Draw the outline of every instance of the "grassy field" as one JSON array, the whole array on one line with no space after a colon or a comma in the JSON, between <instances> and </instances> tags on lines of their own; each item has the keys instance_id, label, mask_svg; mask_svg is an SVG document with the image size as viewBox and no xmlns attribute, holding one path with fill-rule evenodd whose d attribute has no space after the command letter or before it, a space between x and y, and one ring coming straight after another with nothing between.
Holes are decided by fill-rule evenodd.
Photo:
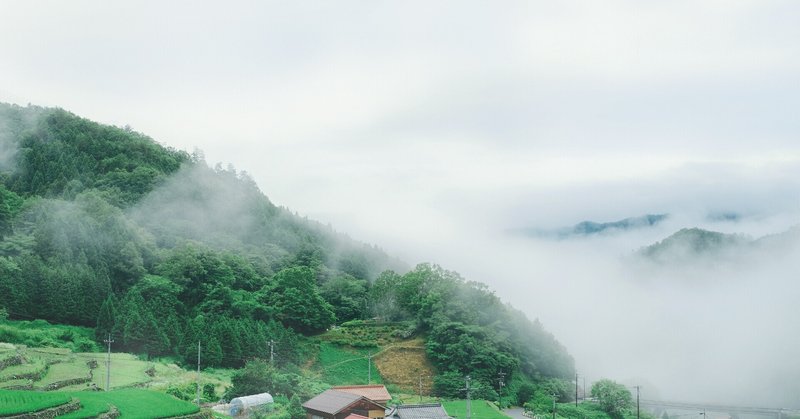
<instances>
[{"instance_id":1,"label":"grassy field","mask_svg":"<svg viewBox=\"0 0 800 419\"><path fill-rule=\"evenodd\" d=\"M65 394L80 400L82 408L78 411L59 417L73 419L94 417L109 410L111 405L116 406L120 413L122 418L131 419L162 418L196 413L200 409L192 404L159 392L140 389L122 389L108 392L76 392L54 393L55 394Z\"/></svg>"},{"instance_id":2,"label":"grassy field","mask_svg":"<svg viewBox=\"0 0 800 419\"><path fill-rule=\"evenodd\" d=\"M500 411L493 405L483 400L472 400L471 405L471 417L477 419L509 419L509 417ZM466 418L466 400L442 401L443 406L450 416L461 419Z\"/></svg>"},{"instance_id":3,"label":"grassy field","mask_svg":"<svg viewBox=\"0 0 800 419\"><path fill-rule=\"evenodd\" d=\"M370 352L375 353L375 349L370 350L364 349L348 348L326 342L321 342L318 358L318 365L322 373L323 380L328 383L334 385L357 384L367 384L369 371L367 357ZM382 383L383 381L373 360L371 373L372 383Z\"/></svg>"},{"instance_id":4,"label":"grassy field","mask_svg":"<svg viewBox=\"0 0 800 419\"><path fill-rule=\"evenodd\" d=\"M71 400L71 395L63 393L49 393L25 391L0 390L0 415L7 415L18 414L28 412L33 412L64 404Z\"/></svg>"}]
</instances>

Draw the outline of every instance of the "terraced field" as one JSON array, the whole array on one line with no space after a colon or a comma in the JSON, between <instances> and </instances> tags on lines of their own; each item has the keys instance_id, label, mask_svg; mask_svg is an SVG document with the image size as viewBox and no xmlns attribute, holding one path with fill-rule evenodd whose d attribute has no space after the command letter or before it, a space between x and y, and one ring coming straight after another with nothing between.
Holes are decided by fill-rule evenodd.
<instances>
[{"instance_id":1,"label":"terraced field","mask_svg":"<svg viewBox=\"0 0 800 419\"><path fill-rule=\"evenodd\" d=\"M0 390L0 416L17 414L29 412L34 412L61 405L67 403L71 400L71 395L64 393L49 393L25 391Z\"/></svg>"},{"instance_id":2,"label":"terraced field","mask_svg":"<svg viewBox=\"0 0 800 419\"><path fill-rule=\"evenodd\" d=\"M5 359L18 356L23 357L23 364L12 365L0 370L0 389L20 389L81 391L95 388L104 389L106 385L106 353L72 353L67 349L41 348L28 348L5 345L0 353L0 362ZM175 364L143 361L131 354L123 353L111 353L110 389L137 387L146 387L164 392L171 386L182 386L196 381L196 373L181 368ZM214 384L217 394L222 394L227 386L230 386L230 370L218 370L210 369L201 373L201 382Z\"/></svg>"},{"instance_id":3,"label":"terraced field","mask_svg":"<svg viewBox=\"0 0 800 419\"><path fill-rule=\"evenodd\" d=\"M58 418L91 418L109 411L113 406L126 418L162 418L186 415L198 412L199 408L192 404L162 393L140 389L124 389L105 392L82 391L78 392L49 392L0 390L0 416L35 412L64 405L75 399L80 403L80 410L63 415Z\"/></svg>"},{"instance_id":4,"label":"terraced field","mask_svg":"<svg viewBox=\"0 0 800 419\"><path fill-rule=\"evenodd\" d=\"M67 392L66 394L79 400L82 406L81 410L60 417L63 418L90 418L102 413L109 411L112 405L116 407L124 418L163 418L190 414L198 412L199 408L195 405L175 398L163 393L140 389L123 389L107 392Z\"/></svg>"}]
</instances>

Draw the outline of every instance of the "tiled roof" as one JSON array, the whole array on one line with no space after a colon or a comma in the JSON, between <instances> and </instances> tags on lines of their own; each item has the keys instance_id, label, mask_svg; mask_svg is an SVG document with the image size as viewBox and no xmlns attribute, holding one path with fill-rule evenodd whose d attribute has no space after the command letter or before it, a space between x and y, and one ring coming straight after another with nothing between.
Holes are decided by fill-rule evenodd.
<instances>
[{"instance_id":1,"label":"tiled roof","mask_svg":"<svg viewBox=\"0 0 800 419\"><path fill-rule=\"evenodd\" d=\"M355 402L362 398L362 396L345 392L333 390L327 390L304 403L303 406L305 408L335 415Z\"/></svg>"},{"instance_id":2,"label":"tiled roof","mask_svg":"<svg viewBox=\"0 0 800 419\"><path fill-rule=\"evenodd\" d=\"M335 390L363 396L373 401L388 401L392 398L388 391L384 385L354 385L350 386L337 386L332 388Z\"/></svg>"},{"instance_id":3,"label":"tiled roof","mask_svg":"<svg viewBox=\"0 0 800 419\"><path fill-rule=\"evenodd\" d=\"M435 403L431 404L407 405L401 405L394 408L387 414L387 418L391 417L401 419L449 419L450 417L446 411L440 403Z\"/></svg>"}]
</instances>

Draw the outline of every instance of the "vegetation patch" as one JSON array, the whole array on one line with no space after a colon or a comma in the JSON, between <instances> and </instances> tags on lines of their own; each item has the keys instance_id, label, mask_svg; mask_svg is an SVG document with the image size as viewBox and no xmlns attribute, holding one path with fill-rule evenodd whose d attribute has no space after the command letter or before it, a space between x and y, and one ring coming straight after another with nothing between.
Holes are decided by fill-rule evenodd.
<instances>
[{"instance_id":1,"label":"vegetation patch","mask_svg":"<svg viewBox=\"0 0 800 419\"><path fill-rule=\"evenodd\" d=\"M82 407L80 410L61 417L64 418L90 418L109 411L112 406L116 407L123 418L162 418L193 414L200 410L197 406L162 393L140 389L121 389L108 392L69 392L63 393L79 399Z\"/></svg>"},{"instance_id":2,"label":"vegetation patch","mask_svg":"<svg viewBox=\"0 0 800 419\"><path fill-rule=\"evenodd\" d=\"M57 388L63 387L66 385L56 386L52 385L67 382L73 380L84 380L83 382L89 382L89 369L85 363L76 362L72 362L64 362L52 365L48 369L47 373L43 379L35 384L37 386L51 390Z\"/></svg>"},{"instance_id":3,"label":"vegetation patch","mask_svg":"<svg viewBox=\"0 0 800 419\"><path fill-rule=\"evenodd\" d=\"M393 384L401 389L415 394L419 394L421 383L423 395L430 395L433 388L433 378L436 371L427 359L423 339L414 339L414 340L398 343L384 349L374 360L384 380Z\"/></svg>"},{"instance_id":4,"label":"vegetation patch","mask_svg":"<svg viewBox=\"0 0 800 419\"><path fill-rule=\"evenodd\" d=\"M318 362L325 382L334 385L357 384L368 384L368 378L370 375L370 368L368 362L368 358L370 354L374 354L378 351L359 348L351 348L335 345L328 342L321 342L318 358ZM373 360L371 370L371 383L384 383Z\"/></svg>"},{"instance_id":5,"label":"vegetation patch","mask_svg":"<svg viewBox=\"0 0 800 419\"><path fill-rule=\"evenodd\" d=\"M342 324L341 326L334 328L320 337L320 339L339 344L366 348L389 345L410 337L414 334L416 327L414 322L381 322L369 320L352 320Z\"/></svg>"},{"instance_id":6,"label":"vegetation patch","mask_svg":"<svg viewBox=\"0 0 800 419\"><path fill-rule=\"evenodd\" d=\"M0 323L0 342L25 345L31 347L41 347L64 348L76 351L95 351L100 349L94 340L94 329L83 327L51 324L44 320L24 321L5 321Z\"/></svg>"},{"instance_id":7,"label":"vegetation patch","mask_svg":"<svg viewBox=\"0 0 800 419\"><path fill-rule=\"evenodd\" d=\"M0 415L9 415L40 411L46 409L68 403L71 399L70 394L60 393L49 393L28 391L16 390L0 390Z\"/></svg>"},{"instance_id":8,"label":"vegetation patch","mask_svg":"<svg viewBox=\"0 0 800 419\"><path fill-rule=\"evenodd\" d=\"M508 419L509 417L500 411L497 407L485 400L471 400L471 417L475 419ZM466 400L455 400L443 402L443 406L450 416L459 419L466 418Z\"/></svg>"}]
</instances>

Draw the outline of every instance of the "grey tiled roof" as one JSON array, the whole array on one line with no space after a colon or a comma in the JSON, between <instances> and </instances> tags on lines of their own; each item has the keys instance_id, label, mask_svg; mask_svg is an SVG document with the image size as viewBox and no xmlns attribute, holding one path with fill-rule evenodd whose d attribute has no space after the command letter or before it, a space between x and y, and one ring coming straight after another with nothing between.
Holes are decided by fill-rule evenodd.
<instances>
[{"instance_id":1,"label":"grey tiled roof","mask_svg":"<svg viewBox=\"0 0 800 419\"><path fill-rule=\"evenodd\" d=\"M432 404L406 405L402 405L392 408L391 411L387 414L387 418L391 417L401 419L449 419L450 417L446 411L440 403L434 403Z\"/></svg>"},{"instance_id":2,"label":"grey tiled roof","mask_svg":"<svg viewBox=\"0 0 800 419\"><path fill-rule=\"evenodd\" d=\"M304 403L302 407L309 409L331 414L335 414L338 413L352 404L356 401L362 398L362 396L335 390L327 390Z\"/></svg>"}]
</instances>

